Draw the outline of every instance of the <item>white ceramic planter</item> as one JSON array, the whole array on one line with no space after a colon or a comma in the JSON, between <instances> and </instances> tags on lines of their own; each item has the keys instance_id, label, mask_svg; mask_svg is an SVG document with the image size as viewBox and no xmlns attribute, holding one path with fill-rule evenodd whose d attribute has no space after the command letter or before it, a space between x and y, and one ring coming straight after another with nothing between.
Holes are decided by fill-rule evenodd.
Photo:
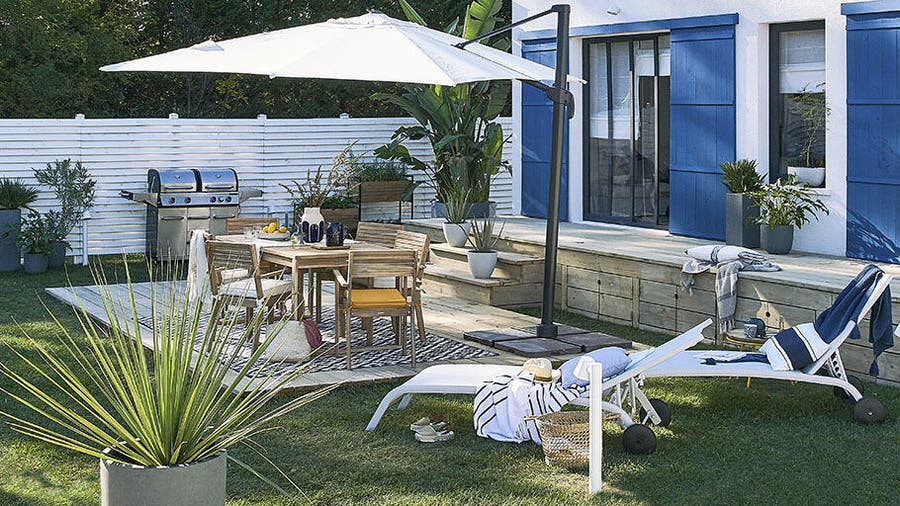
<instances>
[{"instance_id":1,"label":"white ceramic planter","mask_svg":"<svg viewBox=\"0 0 900 506\"><path fill-rule=\"evenodd\" d=\"M796 176L798 181L805 184L810 187L817 188L824 186L826 172L824 167L793 167L789 166L787 169L788 174Z\"/></svg>"},{"instance_id":2,"label":"white ceramic planter","mask_svg":"<svg viewBox=\"0 0 900 506\"><path fill-rule=\"evenodd\" d=\"M464 247L466 243L471 227L471 222L466 222L457 224L444 222L442 225L442 229L446 240L449 245L455 247Z\"/></svg>"},{"instance_id":3,"label":"white ceramic planter","mask_svg":"<svg viewBox=\"0 0 900 506\"><path fill-rule=\"evenodd\" d=\"M468 251L467 256L469 269L474 278L481 279L486 279L490 278L497 263L498 254L496 251L488 252L484 252Z\"/></svg>"},{"instance_id":4,"label":"white ceramic planter","mask_svg":"<svg viewBox=\"0 0 900 506\"><path fill-rule=\"evenodd\" d=\"M148 467L133 465L126 466L104 459L100 461L101 506L117 506L121 505L138 506L179 505L206 506L224 506L226 497L226 452L222 451L211 458L191 464L167 467Z\"/></svg>"}]
</instances>

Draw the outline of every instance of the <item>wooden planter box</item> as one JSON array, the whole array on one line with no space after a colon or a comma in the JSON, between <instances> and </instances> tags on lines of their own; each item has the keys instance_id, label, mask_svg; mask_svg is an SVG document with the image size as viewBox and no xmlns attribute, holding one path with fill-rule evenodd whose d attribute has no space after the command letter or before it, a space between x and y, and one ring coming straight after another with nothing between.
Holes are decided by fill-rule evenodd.
<instances>
[{"instance_id":1,"label":"wooden planter box","mask_svg":"<svg viewBox=\"0 0 900 506\"><path fill-rule=\"evenodd\" d=\"M369 181L361 183L359 187L359 199L360 203L395 202L406 200L411 200L411 198L406 199L402 198L404 193L411 183L407 180L400 180L398 181Z\"/></svg>"}]
</instances>

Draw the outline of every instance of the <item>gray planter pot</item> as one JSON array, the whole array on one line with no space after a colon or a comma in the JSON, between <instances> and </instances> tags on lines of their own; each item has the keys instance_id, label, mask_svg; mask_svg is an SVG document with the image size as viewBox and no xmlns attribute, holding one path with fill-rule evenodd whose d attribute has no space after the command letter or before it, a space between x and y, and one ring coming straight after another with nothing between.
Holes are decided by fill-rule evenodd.
<instances>
[{"instance_id":1,"label":"gray planter pot","mask_svg":"<svg viewBox=\"0 0 900 506\"><path fill-rule=\"evenodd\" d=\"M26 253L24 256L24 269L26 274L39 274L47 272L48 268L48 256L44 254L40 254Z\"/></svg>"},{"instance_id":2,"label":"gray planter pot","mask_svg":"<svg viewBox=\"0 0 900 506\"><path fill-rule=\"evenodd\" d=\"M760 227L755 221L759 216L759 208L754 206L751 198L747 194L731 193L726 193L726 244L740 246L748 248L756 248L760 246Z\"/></svg>"},{"instance_id":3,"label":"gray planter pot","mask_svg":"<svg viewBox=\"0 0 900 506\"><path fill-rule=\"evenodd\" d=\"M21 265L21 251L16 243L21 227L21 209L0 209L0 272L8 272L18 270Z\"/></svg>"},{"instance_id":4,"label":"gray planter pot","mask_svg":"<svg viewBox=\"0 0 900 506\"><path fill-rule=\"evenodd\" d=\"M469 269L473 277L480 279L489 279L493 272L497 262L498 254L496 251L490 252L484 252L468 251L467 256Z\"/></svg>"},{"instance_id":5,"label":"gray planter pot","mask_svg":"<svg viewBox=\"0 0 900 506\"><path fill-rule=\"evenodd\" d=\"M60 242L56 242L51 245L52 250L50 255L48 257L48 268L60 268L65 264L68 247L66 243Z\"/></svg>"},{"instance_id":6,"label":"gray planter pot","mask_svg":"<svg viewBox=\"0 0 900 506\"><path fill-rule=\"evenodd\" d=\"M169 467L161 467L127 466L102 459L100 463L101 503L104 506L128 505L133 506L180 505L205 506L221 506L225 504L226 482L226 452L222 451L214 457L195 463Z\"/></svg>"},{"instance_id":7,"label":"gray planter pot","mask_svg":"<svg viewBox=\"0 0 900 506\"><path fill-rule=\"evenodd\" d=\"M761 231L763 247L771 254L786 254L790 252L792 248L794 228L793 226L777 226L773 228L763 224Z\"/></svg>"},{"instance_id":8,"label":"gray planter pot","mask_svg":"<svg viewBox=\"0 0 900 506\"><path fill-rule=\"evenodd\" d=\"M457 224L444 222L442 226L443 233L446 241L450 246L457 247L462 247L466 245L468 236L471 229L471 223L467 222Z\"/></svg>"},{"instance_id":9,"label":"gray planter pot","mask_svg":"<svg viewBox=\"0 0 900 506\"><path fill-rule=\"evenodd\" d=\"M488 202L466 203L467 209L465 218L484 218L491 217L496 215L496 203L492 201ZM447 214L446 204L439 202L434 202L432 206L432 218L446 218Z\"/></svg>"}]
</instances>

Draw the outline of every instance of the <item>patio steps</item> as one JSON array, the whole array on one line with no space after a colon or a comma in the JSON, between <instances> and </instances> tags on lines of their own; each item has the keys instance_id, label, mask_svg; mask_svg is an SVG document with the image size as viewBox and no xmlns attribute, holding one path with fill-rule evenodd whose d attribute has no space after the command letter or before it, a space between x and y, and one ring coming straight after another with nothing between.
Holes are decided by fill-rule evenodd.
<instances>
[{"instance_id":1,"label":"patio steps","mask_svg":"<svg viewBox=\"0 0 900 506\"><path fill-rule=\"evenodd\" d=\"M429 262L424 273L424 290L431 295L446 295L469 301L505 308L534 306L540 304L543 275L543 258L538 256L508 251L499 251L497 265L491 279L478 279L473 277L469 271L466 252L467 248L453 247L443 242L432 242ZM444 240L440 227L415 227L416 231L430 234L434 241Z\"/></svg>"}]
</instances>

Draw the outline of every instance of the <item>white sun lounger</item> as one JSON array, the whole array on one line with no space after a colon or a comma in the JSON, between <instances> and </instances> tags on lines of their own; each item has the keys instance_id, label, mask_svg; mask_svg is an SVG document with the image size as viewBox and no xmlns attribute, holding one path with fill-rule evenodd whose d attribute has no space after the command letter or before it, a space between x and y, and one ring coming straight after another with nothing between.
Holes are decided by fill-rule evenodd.
<instances>
[{"instance_id":1,"label":"white sun lounger","mask_svg":"<svg viewBox=\"0 0 900 506\"><path fill-rule=\"evenodd\" d=\"M885 409L878 399L863 396L863 386L859 378L847 375L838 349L850 335L854 328L870 311L892 280L892 276L885 274L877 281L873 291L856 320L849 321L837 338L832 341L823 356L802 370L777 371L773 369L769 363L748 362L719 363L714 365L703 365L704 359L710 352L698 351L686 351L679 353L667 360L655 365L644 372L644 378L667 377L742 377L783 380L832 386L836 396L854 403L853 415L857 421L865 423L881 423L885 417ZM829 375L817 374L824 366ZM900 336L900 326L894 334Z\"/></svg>"},{"instance_id":2,"label":"white sun lounger","mask_svg":"<svg viewBox=\"0 0 900 506\"><path fill-rule=\"evenodd\" d=\"M703 338L702 331L713 323L708 319L702 323L658 347L641 353L640 358L631 362L626 370L614 377L603 380L603 386L611 400L603 402L603 411L618 415L620 425L626 429L623 439L627 450L633 453L649 453L656 446L656 438L652 431L644 425L634 422L633 415L642 407L645 414L642 421L663 425L668 424L668 413L661 415L656 410L662 407L668 410L661 401L648 399L640 388L640 379L645 372L700 342ZM399 399L398 409L406 409L414 394L448 394L475 395L480 386L500 374L516 374L521 371L521 366L484 365L479 364L447 364L428 367L406 382L390 391L382 400L366 428L367 431L374 431L390 405ZM572 402L586 407L589 398L586 393ZM631 415L622 408L626 402L630 408Z\"/></svg>"}]
</instances>

